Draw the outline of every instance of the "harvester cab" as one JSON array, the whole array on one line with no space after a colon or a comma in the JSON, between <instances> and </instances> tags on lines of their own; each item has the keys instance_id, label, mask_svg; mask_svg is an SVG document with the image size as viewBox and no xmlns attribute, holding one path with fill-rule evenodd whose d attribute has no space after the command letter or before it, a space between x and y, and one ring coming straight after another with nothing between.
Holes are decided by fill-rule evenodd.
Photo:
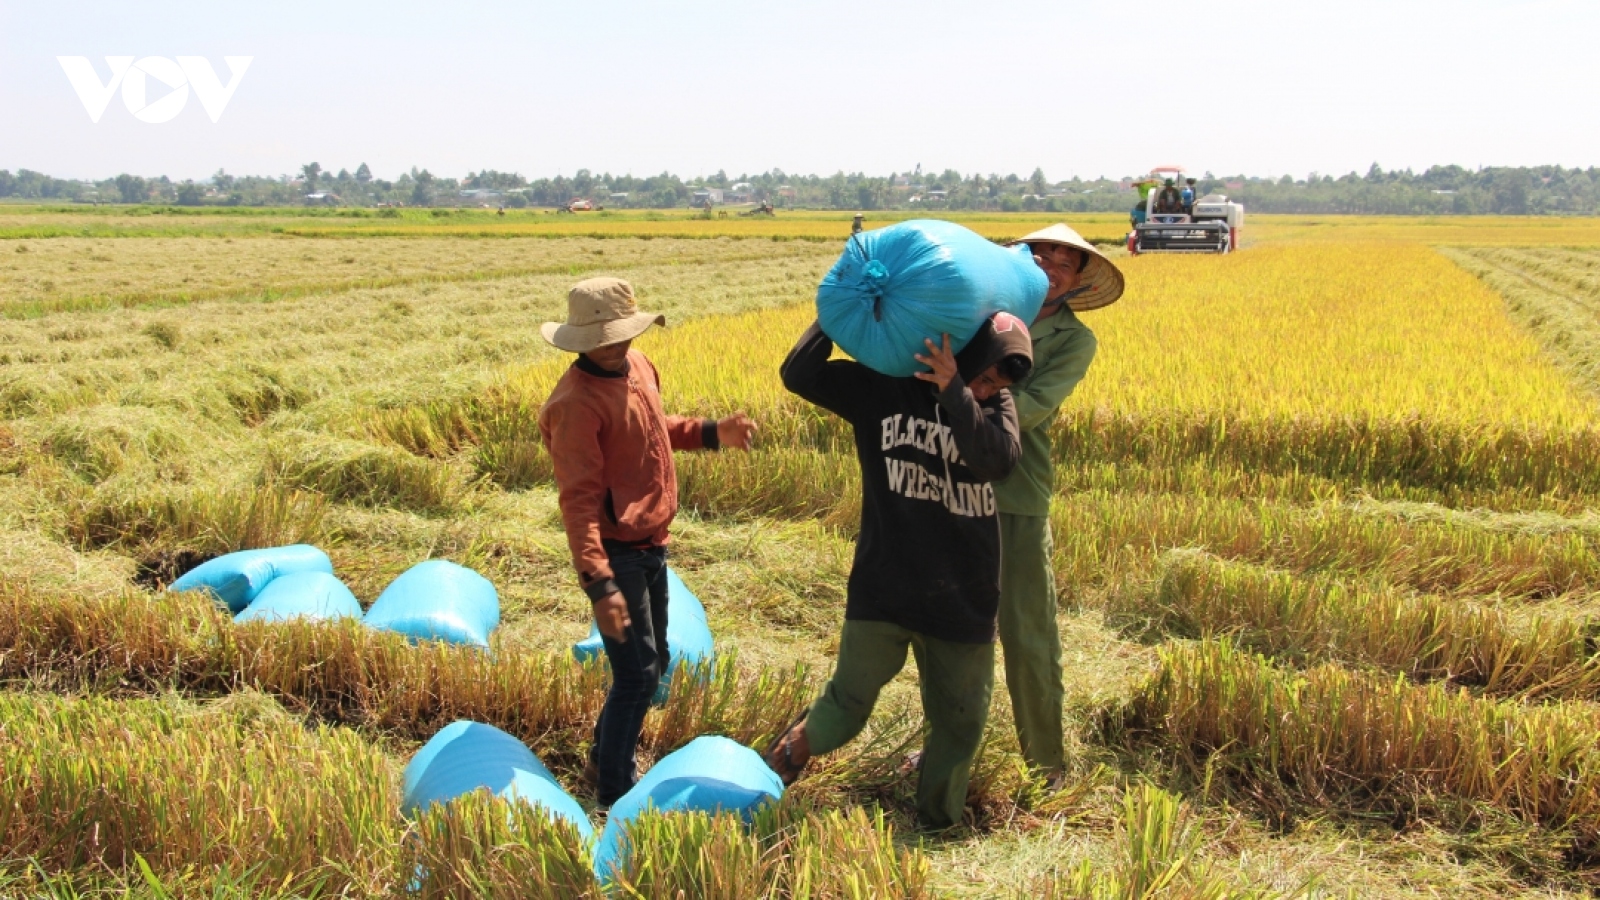
<instances>
[{"instance_id":1,"label":"harvester cab","mask_svg":"<svg viewBox=\"0 0 1600 900\"><path fill-rule=\"evenodd\" d=\"M1127 235L1127 249L1132 254L1155 252L1198 253L1227 253L1237 249L1244 218L1244 206L1217 193L1195 198L1192 184L1187 184L1182 167L1162 166L1151 170L1151 175L1139 182L1140 200L1132 215L1133 228Z\"/></svg>"}]
</instances>

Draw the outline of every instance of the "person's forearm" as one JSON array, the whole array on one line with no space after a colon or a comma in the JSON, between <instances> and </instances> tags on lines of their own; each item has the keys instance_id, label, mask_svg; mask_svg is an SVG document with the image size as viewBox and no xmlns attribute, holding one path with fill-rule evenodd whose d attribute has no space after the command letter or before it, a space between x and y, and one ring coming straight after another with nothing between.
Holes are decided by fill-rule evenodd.
<instances>
[{"instance_id":1,"label":"person's forearm","mask_svg":"<svg viewBox=\"0 0 1600 900\"><path fill-rule=\"evenodd\" d=\"M828 359L832 352L832 342L814 321L801 336L784 361L780 369L780 373L784 386L793 393L809 399L808 392L814 390L824 371Z\"/></svg>"},{"instance_id":2,"label":"person's forearm","mask_svg":"<svg viewBox=\"0 0 1600 900\"><path fill-rule=\"evenodd\" d=\"M674 416L666 416L669 442L673 450L719 450L721 445L718 433L718 421L713 418Z\"/></svg>"},{"instance_id":3,"label":"person's forearm","mask_svg":"<svg viewBox=\"0 0 1600 900\"><path fill-rule=\"evenodd\" d=\"M603 547L598 520L569 509L563 503L562 510L563 525L566 531L570 550L581 587L592 601L617 590L608 555Z\"/></svg>"},{"instance_id":4,"label":"person's forearm","mask_svg":"<svg viewBox=\"0 0 1600 900\"><path fill-rule=\"evenodd\" d=\"M957 449L968 469L982 481L996 481L1008 476L1020 459L1021 449L1014 416L1001 416L998 423L987 415L960 377L956 376L937 397Z\"/></svg>"},{"instance_id":5,"label":"person's forearm","mask_svg":"<svg viewBox=\"0 0 1600 900\"><path fill-rule=\"evenodd\" d=\"M861 388L861 367L857 363L846 361L829 361L834 343L821 329L819 324L813 323L801 337L784 362L780 371L785 389L849 421L858 401Z\"/></svg>"},{"instance_id":6,"label":"person's forearm","mask_svg":"<svg viewBox=\"0 0 1600 900\"><path fill-rule=\"evenodd\" d=\"M558 492L558 504L574 564L581 584L592 599L602 595L601 586L611 583L613 574L601 541L601 515L606 503L607 490L603 475L603 458L598 441L598 430L591 418L579 411L563 407L552 411L546 440Z\"/></svg>"}]
</instances>

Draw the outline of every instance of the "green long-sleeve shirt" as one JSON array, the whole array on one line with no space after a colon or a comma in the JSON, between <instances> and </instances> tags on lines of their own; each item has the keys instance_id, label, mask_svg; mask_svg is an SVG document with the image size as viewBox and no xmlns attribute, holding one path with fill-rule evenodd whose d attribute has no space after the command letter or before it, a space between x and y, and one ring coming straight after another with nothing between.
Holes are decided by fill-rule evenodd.
<instances>
[{"instance_id":1,"label":"green long-sleeve shirt","mask_svg":"<svg viewBox=\"0 0 1600 900\"><path fill-rule=\"evenodd\" d=\"M1028 377L1010 387L1021 432L1021 460L1010 476L993 484L999 512L1036 516L1048 515L1050 498L1053 491L1053 469L1049 428L1061 405L1083 378L1096 352L1097 342L1093 332L1064 306L1060 311L1032 325L1033 367Z\"/></svg>"}]
</instances>

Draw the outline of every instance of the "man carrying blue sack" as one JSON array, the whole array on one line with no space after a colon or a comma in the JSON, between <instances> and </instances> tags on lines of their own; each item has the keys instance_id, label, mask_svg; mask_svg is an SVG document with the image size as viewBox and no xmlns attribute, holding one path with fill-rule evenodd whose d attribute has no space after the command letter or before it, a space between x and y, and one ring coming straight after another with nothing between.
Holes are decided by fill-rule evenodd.
<instances>
[{"instance_id":1,"label":"man carrying blue sack","mask_svg":"<svg viewBox=\"0 0 1600 900\"><path fill-rule=\"evenodd\" d=\"M1025 324L1006 312L987 320L960 354L951 354L949 336L914 358L932 370L909 377L889 377L850 360L829 361L834 343L814 323L791 352L780 370L788 390L844 418L852 426L862 477L862 516L835 671L820 697L768 746L764 759L787 785L797 779L812 755L833 751L856 737L865 726L881 690L904 666L908 648L915 655L928 727L917 790L917 817L924 829L944 829L961 823L972 766L980 746L992 695L996 613L1000 590L1000 526L992 482L1010 473L1021 455L1014 407L1005 386L1026 376L1031 364L1031 341Z\"/></svg>"},{"instance_id":2,"label":"man carrying blue sack","mask_svg":"<svg viewBox=\"0 0 1600 900\"><path fill-rule=\"evenodd\" d=\"M1109 259L1065 224L1056 224L1013 242L1027 245L1049 280L1046 301L1031 326L1033 366L1030 373L1010 387L1020 430L1022 456L1016 470L994 485L1001 527L1003 560L999 628L1008 691L1024 760L1057 787L1064 771L1062 653L1057 617L1057 596L1052 563L1053 541L1048 518L1053 491L1054 464L1049 430L1062 404L1085 375L1098 349L1096 338L1074 313L1108 306L1123 294L1124 277Z\"/></svg>"}]
</instances>

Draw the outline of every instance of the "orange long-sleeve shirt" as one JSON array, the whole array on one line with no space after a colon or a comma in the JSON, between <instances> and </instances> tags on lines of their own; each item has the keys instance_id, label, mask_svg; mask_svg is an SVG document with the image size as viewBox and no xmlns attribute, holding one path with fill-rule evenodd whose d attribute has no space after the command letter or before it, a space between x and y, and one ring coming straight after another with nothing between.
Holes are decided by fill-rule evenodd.
<instances>
[{"instance_id":1,"label":"orange long-sleeve shirt","mask_svg":"<svg viewBox=\"0 0 1600 900\"><path fill-rule=\"evenodd\" d=\"M672 450L719 449L716 420L666 415L661 404L659 373L641 352L629 350L625 372L617 373L600 368L581 355L561 378L541 410L539 420L541 436L552 457L563 523L580 582L593 601L617 590L603 541L607 539L633 544L665 545L677 507L677 484Z\"/></svg>"}]
</instances>

